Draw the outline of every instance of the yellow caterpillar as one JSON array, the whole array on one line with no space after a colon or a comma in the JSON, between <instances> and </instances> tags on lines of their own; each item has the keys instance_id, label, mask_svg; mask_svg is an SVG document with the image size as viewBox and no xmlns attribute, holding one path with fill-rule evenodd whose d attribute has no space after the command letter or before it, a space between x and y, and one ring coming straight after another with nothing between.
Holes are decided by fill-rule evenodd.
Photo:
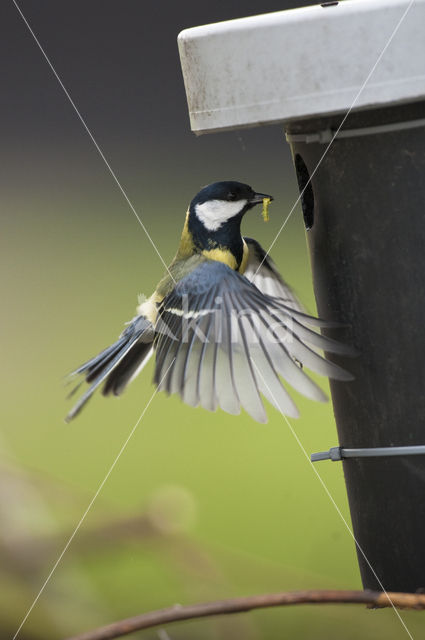
<instances>
[{"instance_id":1,"label":"yellow caterpillar","mask_svg":"<svg viewBox=\"0 0 425 640\"><path fill-rule=\"evenodd\" d=\"M262 216L264 221L267 222L269 221L269 215L268 208L270 204L271 200L271 198L266 197L262 199L264 200L263 201Z\"/></svg>"}]
</instances>

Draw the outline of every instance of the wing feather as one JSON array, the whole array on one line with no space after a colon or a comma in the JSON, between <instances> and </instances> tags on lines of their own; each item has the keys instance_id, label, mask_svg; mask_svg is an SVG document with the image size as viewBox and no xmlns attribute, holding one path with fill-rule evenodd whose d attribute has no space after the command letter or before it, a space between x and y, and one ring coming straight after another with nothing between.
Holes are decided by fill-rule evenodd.
<instances>
[{"instance_id":1,"label":"wing feather","mask_svg":"<svg viewBox=\"0 0 425 640\"><path fill-rule=\"evenodd\" d=\"M183 329L184 335L180 336L180 339L174 353L175 359L167 376L167 391L170 393L180 393L185 384L184 374L189 341L192 345L195 343L196 333L193 328L189 319L184 320L184 317L174 313L177 328L182 321L186 323ZM199 299L199 306L204 309L207 308L208 300L208 292ZM198 326L198 330L201 331L201 326Z\"/></svg>"},{"instance_id":2,"label":"wing feather","mask_svg":"<svg viewBox=\"0 0 425 640\"><path fill-rule=\"evenodd\" d=\"M333 379L349 381L353 379L352 375L344 369L335 363L327 359L312 349L300 339L302 338L289 326L282 324L281 319L277 315L270 311L271 318L275 321L272 328L273 335L280 344L284 345L291 356L303 365L315 372ZM337 341L332 340L331 347ZM323 336L319 336L327 340L331 340ZM332 348L326 349L332 352Z\"/></svg>"},{"instance_id":3,"label":"wing feather","mask_svg":"<svg viewBox=\"0 0 425 640\"><path fill-rule=\"evenodd\" d=\"M204 363L207 356L210 344L214 344L213 333L214 321L214 317L213 313L208 313L204 318L200 326L202 326L201 341L199 335L193 330L189 346L189 351L185 368L184 377L180 394L184 401L193 406L201 406L209 410L213 410L214 402L213 390L203 381L204 367Z\"/></svg>"},{"instance_id":4,"label":"wing feather","mask_svg":"<svg viewBox=\"0 0 425 640\"><path fill-rule=\"evenodd\" d=\"M215 316L211 314L205 336L206 340L202 346L202 351L199 358L197 378L197 393L203 407L210 411L215 411L217 407L216 380L216 367L218 343L214 338L214 328Z\"/></svg>"},{"instance_id":5,"label":"wing feather","mask_svg":"<svg viewBox=\"0 0 425 640\"><path fill-rule=\"evenodd\" d=\"M288 393L281 383L272 357L268 346L264 341L260 333L253 322L251 315L247 314L246 318L250 324L253 334L255 334L258 340L258 349L251 345L250 352L250 357L253 363L254 367L259 373L257 377L258 387L261 392L272 405L280 411L291 417L299 417L298 409Z\"/></svg>"},{"instance_id":6,"label":"wing feather","mask_svg":"<svg viewBox=\"0 0 425 640\"><path fill-rule=\"evenodd\" d=\"M217 326L216 339L219 345L217 357L217 397L219 405L223 410L234 415L240 414L240 401L235 383L234 356L232 345L231 324L231 319L220 309L220 317Z\"/></svg>"},{"instance_id":7,"label":"wing feather","mask_svg":"<svg viewBox=\"0 0 425 640\"><path fill-rule=\"evenodd\" d=\"M167 386L169 378L170 369L177 350L179 345L179 341L176 333L179 329L179 320L169 313L167 318L167 322L161 325L160 331L157 330L155 343L156 355L156 364L155 368L154 381L157 385L159 390L168 390Z\"/></svg>"},{"instance_id":8,"label":"wing feather","mask_svg":"<svg viewBox=\"0 0 425 640\"><path fill-rule=\"evenodd\" d=\"M243 308L238 299L233 292L226 301L226 317L232 321L232 312L236 310L236 314L237 332L236 338L232 345L232 350L235 366L237 372L234 378L234 384L242 406L253 418L259 422L267 422L267 416L259 393L257 380L251 360L247 337L244 325L244 320L246 316L240 314Z\"/></svg>"},{"instance_id":9,"label":"wing feather","mask_svg":"<svg viewBox=\"0 0 425 640\"><path fill-rule=\"evenodd\" d=\"M266 337L264 338L271 358L279 374L296 390L312 400L323 402L327 400L327 396L323 392L295 361L294 357L282 339L288 337L285 335L281 337L275 327L271 328L265 317L261 314L261 319L266 330ZM267 340L270 331L273 339ZM297 361L303 363L303 360L296 358Z\"/></svg>"},{"instance_id":10,"label":"wing feather","mask_svg":"<svg viewBox=\"0 0 425 640\"><path fill-rule=\"evenodd\" d=\"M247 279L251 282L264 294L281 299L287 306L304 313L304 308L291 288L284 280L279 273L275 264L271 258L256 240L245 237L244 240L248 247L248 258L244 274Z\"/></svg>"}]
</instances>

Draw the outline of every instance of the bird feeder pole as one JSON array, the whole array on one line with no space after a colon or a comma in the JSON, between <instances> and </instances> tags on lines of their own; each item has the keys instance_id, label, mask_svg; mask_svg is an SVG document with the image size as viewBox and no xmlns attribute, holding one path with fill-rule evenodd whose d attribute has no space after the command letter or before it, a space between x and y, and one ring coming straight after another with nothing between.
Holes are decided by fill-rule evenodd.
<instances>
[{"instance_id":1,"label":"bird feeder pole","mask_svg":"<svg viewBox=\"0 0 425 640\"><path fill-rule=\"evenodd\" d=\"M425 0L347 0L187 29L179 35L179 47L192 128L195 134L282 122L292 151L308 239L319 316L346 324L340 338L355 345L360 355L348 363L354 382L330 382L340 446L317 458L329 457L343 465L355 538L364 553L357 553L364 588L414 592L425 588L425 236L425 5Z\"/></svg>"}]
</instances>

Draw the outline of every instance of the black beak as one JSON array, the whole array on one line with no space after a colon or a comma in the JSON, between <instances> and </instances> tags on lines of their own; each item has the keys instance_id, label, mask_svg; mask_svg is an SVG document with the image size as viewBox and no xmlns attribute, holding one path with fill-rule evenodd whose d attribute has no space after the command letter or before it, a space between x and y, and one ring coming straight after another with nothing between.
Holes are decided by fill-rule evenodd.
<instances>
[{"instance_id":1,"label":"black beak","mask_svg":"<svg viewBox=\"0 0 425 640\"><path fill-rule=\"evenodd\" d=\"M257 204L261 204L262 203L264 198L267 198L271 200L269 201L273 201L273 196L261 193L255 193L253 197L250 199L250 203L252 206Z\"/></svg>"}]
</instances>

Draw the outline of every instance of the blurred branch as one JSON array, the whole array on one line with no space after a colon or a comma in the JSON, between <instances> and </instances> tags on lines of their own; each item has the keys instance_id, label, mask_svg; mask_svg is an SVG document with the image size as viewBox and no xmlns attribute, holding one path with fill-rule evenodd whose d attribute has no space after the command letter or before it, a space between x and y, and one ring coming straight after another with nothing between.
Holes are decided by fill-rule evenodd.
<instances>
[{"instance_id":1,"label":"blurred branch","mask_svg":"<svg viewBox=\"0 0 425 640\"><path fill-rule=\"evenodd\" d=\"M185 606L177 605L168 608L150 612L116 622L73 637L67 640L108 640L126 635L138 630L150 628L172 622L204 617L245 612L256 609L303 604L364 604L370 607L383 608L394 606L398 608L424 610L425 606L425 594L396 593L350 590L308 590L303 591L274 593L209 602Z\"/></svg>"},{"instance_id":2,"label":"blurred branch","mask_svg":"<svg viewBox=\"0 0 425 640\"><path fill-rule=\"evenodd\" d=\"M111 547L116 547L118 543L135 540L139 543L143 541L160 540L167 538L162 532L157 530L145 514L99 524L81 532L77 548L70 551L79 554L96 552L101 553L106 551ZM23 575L30 574L43 569L51 556L57 555L65 535L62 530L49 535L44 535L21 537L16 537L5 542L0 539L0 564L3 571L9 571L14 574L18 572Z\"/></svg>"}]
</instances>

